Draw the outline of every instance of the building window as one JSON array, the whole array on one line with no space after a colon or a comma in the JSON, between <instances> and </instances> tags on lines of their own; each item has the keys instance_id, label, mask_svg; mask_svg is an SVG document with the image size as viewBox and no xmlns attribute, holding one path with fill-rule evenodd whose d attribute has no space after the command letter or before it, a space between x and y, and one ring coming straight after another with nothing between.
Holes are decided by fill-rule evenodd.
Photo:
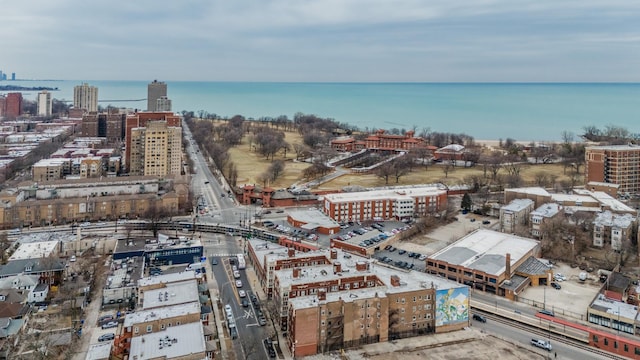
<instances>
[{"instance_id":1,"label":"building window","mask_svg":"<svg viewBox=\"0 0 640 360\"><path fill-rule=\"evenodd\" d=\"M139 328L138 327L134 327L134 333L137 334L139 333Z\"/></svg>"},{"instance_id":2,"label":"building window","mask_svg":"<svg viewBox=\"0 0 640 360\"><path fill-rule=\"evenodd\" d=\"M148 334L149 333L152 332L152 326L150 325L148 325L146 330Z\"/></svg>"},{"instance_id":3,"label":"building window","mask_svg":"<svg viewBox=\"0 0 640 360\"><path fill-rule=\"evenodd\" d=\"M161 329L164 330L166 326L164 325L166 324L161 324Z\"/></svg>"}]
</instances>

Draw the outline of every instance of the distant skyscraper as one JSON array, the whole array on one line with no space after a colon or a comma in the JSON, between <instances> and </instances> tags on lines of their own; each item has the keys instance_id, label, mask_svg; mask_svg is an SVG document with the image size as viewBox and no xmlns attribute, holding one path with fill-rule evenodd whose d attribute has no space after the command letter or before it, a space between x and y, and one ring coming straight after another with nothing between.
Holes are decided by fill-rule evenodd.
<instances>
[{"instance_id":1,"label":"distant skyscraper","mask_svg":"<svg viewBox=\"0 0 640 360\"><path fill-rule=\"evenodd\" d=\"M147 99L148 103L147 107L147 111L157 111L160 109L157 109L158 101L161 97L167 97L167 87L166 83L155 80L153 82L148 84L148 94Z\"/></svg>"},{"instance_id":2,"label":"distant skyscraper","mask_svg":"<svg viewBox=\"0 0 640 360\"><path fill-rule=\"evenodd\" d=\"M6 95L5 110L5 116L14 118L22 115L22 93L10 93Z\"/></svg>"},{"instance_id":3,"label":"distant skyscraper","mask_svg":"<svg viewBox=\"0 0 640 360\"><path fill-rule=\"evenodd\" d=\"M0 80L4 79L3 78L3 73L0 69Z\"/></svg>"},{"instance_id":4,"label":"distant skyscraper","mask_svg":"<svg viewBox=\"0 0 640 360\"><path fill-rule=\"evenodd\" d=\"M158 99L157 100L156 111L172 111L172 103L170 99L165 96L163 96Z\"/></svg>"},{"instance_id":5,"label":"distant skyscraper","mask_svg":"<svg viewBox=\"0 0 640 360\"><path fill-rule=\"evenodd\" d=\"M98 112L98 88L93 86L89 86L86 82L84 84L74 87L74 107L82 109L89 112Z\"/></svg>"},{"instance_id":6,"label":"distant skyscraper","mask_svg":"<svg viewBox=\"0 0 640 360\"><path fill-rule=\"evenodd\" d=\"M51 93L45 90L46 91L39 92L37 98L37 116L52 116L52 98Z\"/></svg>"},{"instance_id":7,"label":"distant skyscraper","mask_svg":"<svg viewBox=\"0 0 640 360\"><path fill-rule=\"evenodd\" d=\"M11 80L15 81L16 79L16 77L15 72L13 73L12 74Z\"/></svg>"}]
</instances>

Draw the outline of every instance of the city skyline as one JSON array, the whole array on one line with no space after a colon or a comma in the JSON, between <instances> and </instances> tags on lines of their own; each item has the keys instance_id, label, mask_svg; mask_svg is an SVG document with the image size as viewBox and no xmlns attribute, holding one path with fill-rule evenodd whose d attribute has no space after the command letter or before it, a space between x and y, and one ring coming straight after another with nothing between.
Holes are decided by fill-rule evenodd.
<instances>
[{"instance_id":1,"label":"city skyline","mask_svg":"<svg viewBox=\"0 0 640 360\"><path fill-rule=\"evenodd\" d=\"M0 16L4 37L3 65L25 78L81 80L85 79L136 80L159 78L167 80L241 81L321 81L516 82L621 82L640 81L640 70L636 65L640 59L640 31L635 24L640 12L640 4L629 1L529 1L514 3L503 0L472 2L462 5L446 1L365 1L360 0L299 2L290 0L225 2L215 1L154 2L146 1L111 3L70 0L53 3L39 0L34 2L14 2L7 4Z\"/></svg>"}]
</instances>

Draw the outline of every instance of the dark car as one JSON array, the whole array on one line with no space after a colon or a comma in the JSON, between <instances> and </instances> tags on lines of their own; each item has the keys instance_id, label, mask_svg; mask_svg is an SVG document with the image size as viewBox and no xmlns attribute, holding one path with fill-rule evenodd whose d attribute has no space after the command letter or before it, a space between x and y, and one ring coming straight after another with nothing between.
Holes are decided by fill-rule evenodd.
<instances>
[{"instance_id":1,"label":"dark car","mask_svg":"<svg viewBox=\"0 0 640 360\"><path fill-rule=\"evenodd\" d=\"M555 316L553 312L549 310L540 310L539 313L542 314L550 316Z\"/></svg>"},{"instance_id":2,"label":"dark car","mask_svg":"<svg viewBox=\"0 0 640 360\"><path fill-rule=\"evenodd\" d=\"M398 251L399 256L400 255L404 255L406 252L406 250L402 250L402 249Z\"/></svg>"},{"instance_id":3,"label":"dark car","mask_svg":"<svg viewBox=\"0 0 640 360\"><path fill-rule=\"evenodd\" d=\"M246 298L242 300L242 306L245 307L249 307L249 302Z\"/></svg>"},{"instance_id":4,"label":"dark car","mask_svg":"<svg viewBox=\"0 0 640 360\"><path fill-rule=\"evenodd\" d=\"M483 323L486 323L487 320L486 319L484 316L477 314L473 314L473 319Z\"/></svg>"},{"instance_id":5,"label":"dark car","mask_svg":"<svg viewBox=\"0 0 640 360\"><path fill-rule=\"evenodd\" d=\"M216 258L212 258L211 263L212 265L216 265L218 264L218 260Z\"/></svg>"},{"instance_id":6,"label":"dark car","mask_svg":"<svg viewBox=\"0 0 640 360\"><path fill-rule=\"evenodd\" d=\"M557 283L553 282L552 281L551 286L557 290L560 290L561 289L561 285Z\"/></svg>"},{"instance_id":7,"label":"dark car","mask_svg":"<svg viewBox=\"0 0 640 360\"><path fill-rule=\"evenodd\" d=\"M488 224L492 223L488 220L484 220L482 223L482 224L486 225L490 225Z\"/></svg>"},{"instance_id":8,"label":"dark car","mask_svg":"<svg viewBox=\"0 0 640 360\"><path fill-rule=\"evenodd\" d=\"M115 338L115 334L113 333L107 333L98 337L98 341L100 342L113 340Z\"/></svg>"}]
</instances>

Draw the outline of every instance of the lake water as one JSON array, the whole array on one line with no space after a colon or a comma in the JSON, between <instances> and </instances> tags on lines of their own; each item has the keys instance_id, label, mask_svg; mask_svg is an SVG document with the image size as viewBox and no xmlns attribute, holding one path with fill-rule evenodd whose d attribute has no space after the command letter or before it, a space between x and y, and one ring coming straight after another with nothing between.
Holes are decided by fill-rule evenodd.
<instances>
[{"instance_id":1,"label":"lake water","mask_svg":"<svg viewBox=\"0 0 640 360\"><path fill-rule=\"evenodd\" d=\"M326 117L364 129L410 129L415 127L419 132L427 127L431 131L466 133L478 139L504 139L508 137L521 141L552 141L561 139L561 132L567 130L579 135L585 125L594 125L600 128L610 125L625 127L633 133L640 133L640 84L545 83L280 83L224 82L190 82L168 81L168 97L173 101L173 111L202 110L222 116L241 115L254 118L285 115L291 118L297 112ZM86 81L91 85L99 87L99 100L146 99L148 81ZM74 87L82 81L3 81L0 85L46 86L60 88L54 94L54 98L72 100ZM146 100L110 103L116 106L146 109ZM25 98L35 100L37 91L24 92ZM100 102L104 107L110 102Z\"/></svg>"}]
</instances>

